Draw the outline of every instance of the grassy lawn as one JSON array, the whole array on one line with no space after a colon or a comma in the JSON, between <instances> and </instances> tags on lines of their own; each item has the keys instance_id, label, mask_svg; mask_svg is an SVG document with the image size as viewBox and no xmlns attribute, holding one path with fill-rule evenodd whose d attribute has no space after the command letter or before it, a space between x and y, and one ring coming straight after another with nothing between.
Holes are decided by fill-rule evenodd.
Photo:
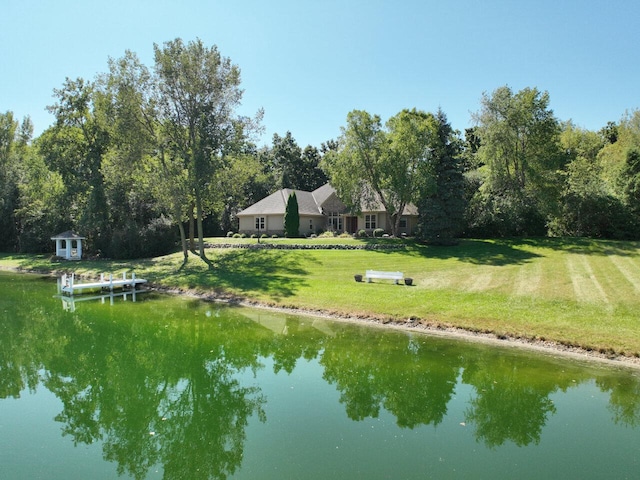
<instances>
[{"instance_id":1,"label":"grassy lawn","mask_svg":"<svg viewBox=\"0 0 640 480\"><path fill-rule=\"evenodd\" d=\"M450 325L476 331L547 340L603 351L640 355L640 242L619 242L582 239L546 239L466 240L453 247L430 247L403 240L380 239L369 242L405 244L401 250L267 250L210 248L206 251L216 268L210 269L194 255L184 267L180 254L135 261L108 261L52 262L49 255L43 256L0 254L0 267L48 272L65 269L87 274L133 270L136 274L162 286L235 295L274 305L322 310L343 315L375 316L400 322L415 319L427 323ZM368 269L397 270L414 279L414 286L395 285L389 281L376 281L370 284L354 282L353 275ZM349 239L319 239L305 240L269 239L262 242L320 244L334 243L361 244L366 241ZM224 239L207 239L211 243L257 243L256 239Z\"/></svg>"}]
</instances>

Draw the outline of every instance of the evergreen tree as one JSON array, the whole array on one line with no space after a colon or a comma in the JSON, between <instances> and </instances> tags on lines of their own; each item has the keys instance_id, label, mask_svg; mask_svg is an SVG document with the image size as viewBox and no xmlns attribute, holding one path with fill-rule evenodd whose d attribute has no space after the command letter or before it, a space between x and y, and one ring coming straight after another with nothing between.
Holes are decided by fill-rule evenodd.
<instances>
[{"instance_id":1,"label":"evergreen tree","mask_svg":"<svg viewBox=\"0 0 640 480\"><path fill-rule=\"evenodd\" d=\"M431 165L431 178L423 186L423 193L418 203L419 215L418 235L421 240L430 243L441 245L450 245L456 242L456 237L460 234L466 205L465 199L463 167L461 156L461 145L442 111L438 111L436 116L437 126L437 138L432 152Z\"/></svg>"},{"instance_id":2,"label":"evergreen tree","mask_svg":"<svg viewBox=\"0 0 640 480\"><path fill-rule=\"evenodd\" d=\"M291 238L299 236L299 228L300 224L299 211L297 199L296 195L294 190L290 195L287 202L284 219L284 223L285 235Z\"/></svg>"}]
</instances>

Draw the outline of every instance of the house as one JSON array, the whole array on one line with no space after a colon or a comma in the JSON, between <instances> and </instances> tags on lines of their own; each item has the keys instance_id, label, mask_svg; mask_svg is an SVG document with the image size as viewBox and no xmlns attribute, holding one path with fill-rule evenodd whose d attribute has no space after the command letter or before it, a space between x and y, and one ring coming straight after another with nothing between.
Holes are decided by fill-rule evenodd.
<instances>
[{"instance_id":1,"label":"house","mask_svg":"<svg viewBox=\"0 0 640 480\"><path fill-rule=\"evenodd\" d=\"M323 231L344 232L354 234L364 229L370 235L375 229L391 230L391 219L380 201L370 202L362 205L360 214L348 212L343 202L339 199L335 189L328 183L311 192L295 190L299 208L300 224L299 233L304 236ZM288 199L293 190L289 189L282 189L261 200L238 213L240 233L251 234L284 235L284 216ZM400 221L400 233L411 234L417 226L418 215L417 208L411 204L406 206Z\"/></svg>"},{"instance_id":2,"label":"house","mask_svg":"<svg viewBox=\"0 0 640 480\"><path fill-rule=\"evenodd\" d=\"M299 232L303 235L308 235L323 229L326 222L321 208L312 193L300 190L281 189L245 209L237 214L239 221L239 232L249 234L260 234L264 233L270 235L275 234L284 235L284 217L289 196L295 191L298 204L300 223Z\"/></svg>"},{"instance_id":3,"label":"house","mask_svg":"<svg viewBox=\"0 0 640 480\"><path fill-rule=\"evenodd\" d=\"M85 238L71 231L65 231L50 238L56 242L55 256L69 260L80 260L82 257L82 242Z\"/></svg>"}]
</instances>

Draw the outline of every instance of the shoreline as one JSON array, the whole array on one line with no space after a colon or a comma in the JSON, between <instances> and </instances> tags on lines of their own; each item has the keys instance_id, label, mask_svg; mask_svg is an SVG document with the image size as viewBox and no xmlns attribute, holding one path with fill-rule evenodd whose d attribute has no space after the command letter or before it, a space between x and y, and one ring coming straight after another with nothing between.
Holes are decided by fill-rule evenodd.
<instances>
[{"instance_id":1,"label":"shoreline","mask_svg":"<svg viewBox=\"0 0 640 480\"><path fill-rule=\"evenodd\" d=\"M556 341L531 339L506 335L497 335L491 332L477 332L449 325L431 322L426 323L414 318L402 322L371 314L366 316L350 316L324 310L304 309L293 307L287 307L255 301L241 297L165 287L152 284L147 284L151 290L161 293L191 297L206 301L223 303L234 306L261 309L288 314L320 318L333 321L384 329L390 329L408 332L413 332L455 340L480 343L499 346L505 348L519 348L551 356L560 356L614 367L640 370L640 357L622 355L615 353L606 353L568 345Z\"/></svg>"},{"instance_id":2,"label":"shoreline","mask_svg":"<svg viewBox=\"0 0 640 480\"><path fill-rule=\"evenodd\" d=\"M492 332L478 332L441 323L411 318L402 322L380 315L371 314L356 316L343 315L338 313L319 309L306 309L294 307L288 307L265 303L238 296L201 292L194 289L184 289L162 286L147 282L146 287L155 292L184 296L215 302L244 307L262 309L289 314L321 318L328 320L378 328L420 333L455 340L482 343L508 348L520 348L546 355L559 356L621 368L640 370L640 357L623 355L613 352L604 353L599 351L564 344L557 341L517 337L509 335L498 335ZM60 273L56 271L48 271L26 270L22 268L0 267L0 271L33 274L55 277Z\"/></svg>"}]
</instances>

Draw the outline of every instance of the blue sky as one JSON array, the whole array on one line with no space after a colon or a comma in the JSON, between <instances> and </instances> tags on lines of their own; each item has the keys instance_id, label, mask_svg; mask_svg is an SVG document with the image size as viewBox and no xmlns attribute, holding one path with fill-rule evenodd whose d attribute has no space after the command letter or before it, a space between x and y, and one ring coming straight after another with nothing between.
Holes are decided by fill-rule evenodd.
<instances>
[{"instance_id":1,"label":"blue sky","mask_svg":"<svg viewBox=\"0 0 640 480\"><path fill-rule=\"evenodd\" d=\"M462 131L473 124L472 113L479 111L482 94L507 84L515 91L529 86L550 92L551 108L560 120L571 120L583 128L598 130L609 121L617 121L628 111L640 108L640 2L633 0L538 0L534 1L480 0L327 0L321 1L289 0L179 0L0 0L0 111L12 111L19 118L30 115L38 135L54 121L44 108L53 103L53 89L61 86L66 77L91 79L107 70L107 59L121 57L127 49L134 51L149 68L153 63L153 45L180 37L186 42L199 37L207 46L215 45L241 69L244 95L240 114L252 114L263 107L265 132L260 142L270 144L272 135L290 131L302 148L337 137L349 111L360 108L381 116L384 121L406 107L434 112L442 107L453 127Z\"/></svg>"}]
</instances>

